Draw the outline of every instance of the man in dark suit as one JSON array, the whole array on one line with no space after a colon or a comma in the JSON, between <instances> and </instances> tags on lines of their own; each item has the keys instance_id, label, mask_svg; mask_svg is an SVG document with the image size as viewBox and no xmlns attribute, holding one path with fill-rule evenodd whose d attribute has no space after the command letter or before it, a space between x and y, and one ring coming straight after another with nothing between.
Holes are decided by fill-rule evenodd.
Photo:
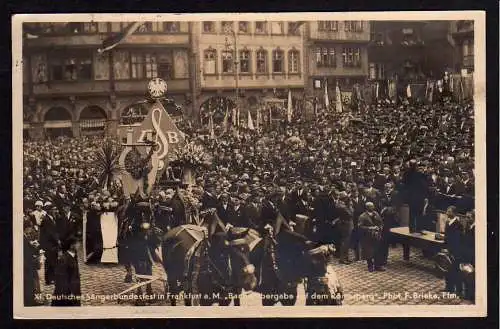
<instances>
[{"instance_id":1,"label":"man in dark suit","mask_svg":"<svg viewBox=\"0 0 500 329\"><path fill-rule=\"evenodd\" d=\"M361 236L360 235L358 221L360 215L364 212L365 208L366 199L364 196L360 196L357 189L352 192L351 199L352 204L353 208L353 229L351 237L351 246L354 250L354 256L356 261L360 260L360 240Z\"/></svg>"},{"instance_id":2,"label":"man in dark suit","mask_svg":"<svg viewBox=\"0 0 500 329\"><path fill-rule=\"evenodd\" d=\"M50 304L53 306L81 306L81 295L80 278L78 262L76 252L77 254L78 240L74 237L69 237L64 241L62 243L62 247L63 253L57 262L55 286L52 303Z\"/></svg>"},{"instance_id":3,"label":"man in dark suit","mask_svg":"<svg viewBox=\"0 0 500 329\"><path fill-rule=\"evenodd\" d=\"M217 214L224 224L227 224L229 219L229 215L230 209L232 205L229 199L229 194L225 192L223 192L219 198L219 202L216 209L217 209Z\"/></svg>"},{"instance_id":4,"label":"man in dark suit","mask_svg":"<svg viewBox=\"0 0 500 329\"><path fill-rule=\"evenodd\" d=\"M471 211L466 214L466 219L465 226L463 234L462 253L462 262L466 264L471 264L475 269L475 222L474 213L475 212ZM464 281L465 285L465 289L464 298L468 300L474 301L475 297L475 281L474 274L465 277Z\"/></svg>"},{"instance_id":5,"label":"man in dark suit","mask_svg":"<svg viewBox=\"0 0 500 329\"><path fill-rule=\"evenodd\" d=\"M40 247L45 251L45 284L49 285L53 283L55 279L55 270L59 249L60 251L60 242L59 233L56 222L56 218L59 214L58 208L53 204L47 204L47 209L48 214L44 218L40 227Z\"/></svg>"},{"instance_id":6,"label":"man in dark suit","mask_svg":"<svg viewBox=\"0 0 500 329\"><path fill-rule=\"evenodd\" d=\"M201 199L201 205L202 203L200 210L205 210L211 208L217 208L219 201L217 196L216 195L215 188L213 184L209 184L207 183L206 187Z\"/></svg>"},{"instance_id":7,"label":"man in dark suit","mask_svg":"<svg viewBox=\"0 0 500 329\"><path fill-rule=\"evenodd\" d=\"M417 221L422 212L424 205L424 200L428 198L429 190L429 181L425 174L417 170L417 160L411 160L408 169L404 174L401 182L402 186L403 194L409 207L410 215L410 221L409 225L410 233L413 233L417 231Z\"/></svg>"},{"instance_id":8,"label":"man in dark suit","mask_svg":"<svg viewBox=\"0 0 500 329\"><path fill-rule=\"evenodd\" d=\"M331 242L331 238L328 237L328 232L332 232L331 222L333 218L334 213L334 207L333 200L329 196L326 190L320 190L317 195L313 202L312 207L312 219L315 230L311 233L314 237L314 240L319 241Z\"/></svg>"},{"instance_id":9,"label":"man in dark suit","mask_svg":"<svg viewBox=\"0 0 500 329\"><path fill-rule=\"evenodd\" d=\"M460 270L459 266L462 260L462 238L463 226L459 218L456 214L456 207L450 206L447 210L447 219L445 227L445 245L452 256L452 263L448 272L445 277L446 287L446 291L453 293L462 294L462 281L460 275Z\"/></svg>"},{"instance_id":10,"label":"man in dark suit","mask_svg":"<svg viewBox=\"0 0 500 329\"><path fill-rule=\"evenodd\" d=\"M70 236L76 236L78 233L79 229L78 229L80 221L75 212L71 210L71 204L67 201L62 204L62 210L56 221L60 237L63 239Z\"/></svg>"},{"instance_id":11,"label":"man in dark suit","mask_svg":"<svg viewBox=\"0 0 500 329\"><path fill-rule=\"evenodd\" d=\"M335 217L338 218L339 244L339 256L341 264L350 264L349 257L349 250L351 238L352 231L354 226L353 221L353 209L349 201L348 196L346 192L341 192L339 195L339 200L336 205Z\"/></svg>"},{"instance_id":12,"label":"man in dark suit","mask_svg":"<svg viewBox=\"0 0 500 329\"><path fill-rule=\"evenodd\" d=\"M243 202L242 198L238 195L234 195L234 197L232 198L230 206L227 215L227 222L225 222L235 227L250 227L244 222L243 209L242 202Z\"/></svg>"},{"instance_id":13,"label":"man in dark suit","mask_svg":"<svg viewBox=\"0 0 500 329\"><path fill-rule=\"evenodd\" d=\"M245 203L242 210L242 221L245 227L253 228L254 229L258 229L258 225L260 216L260 208L256 199L259 197L253 196L248 197L248 196L243 194L239 196Z\"/></svg>"},{"instance_id":14,"label":"man in dark suit","mask_svg":"<svg viewBox=\"0 0 500 329\"><path fill-rule=\"evenodd\" d=\"M180 194L179 189L177 188L170 202L170 203L172 210L172 220L171 227L175 227L181 225L187 224L186 208L182 197Z\"/></svg>"}]
</instances>

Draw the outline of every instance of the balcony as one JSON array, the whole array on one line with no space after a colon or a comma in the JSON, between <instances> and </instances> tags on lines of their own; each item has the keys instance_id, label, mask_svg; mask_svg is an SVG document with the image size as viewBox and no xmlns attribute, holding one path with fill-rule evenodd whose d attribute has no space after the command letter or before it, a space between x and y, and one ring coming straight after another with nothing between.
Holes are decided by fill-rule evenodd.
<instances>
[{"instance_id":1,"label":"balcony","mask_svg":"<svg viewBox=\"0 0 500 329\"><path fill-rule=\"evenodd\" d=\"M97 94L109 94L110 90L109 85L109 81L102 80L104 81L54 81L48 82L41 84L33 84L33 91L34 95L42 96L65 95L74 95Z\"/></svg>"},{"instance_id":2,"label":"balcony","mask_svg":"<svg viewBox=\"0 0 500 329\"><path fill-rule=\"evenodd\" d=\"M327 41L336 41L353 42L357 42L366 43L370 41L370 31L356 32L346 32L345 30L333 31L323 31L311 30L310 35L310 40Z\"/></svg>"},{"instance_id":3,"label":"balcony","mask_svg":"<svg viewBox=\"0 0 500 329\"><path fill-rule=\"evenodd\" d=\"M26 48L42 48L50 46L53 47L92 47L99 48L104 40L111 35L110 34L104 33L99 34L94 34L50 35L44 35L38 38L26 40ZM133 34L126 38L119 46L144 45L189 46L189 37L188 33L177 33L173 34L159 33L154 33L148 34L143 33L139 34Z\"/></svg>"},{"instance_id":4,"label":"balcony","mask_svg":"<svg viewBox=\"0 0 500 329\"><path fill-rule=\"evenodd\" d=\"M146 93L147 89L147 85L150 79L146 79L142 80L115 80L115 88L116 92L121 93L129 93L134 94L139 92ZM171 92L185 92L189 90L189 79L176 79L174 80L167 80L168 89L167 94Z\"/></svg>"}]
</instances>

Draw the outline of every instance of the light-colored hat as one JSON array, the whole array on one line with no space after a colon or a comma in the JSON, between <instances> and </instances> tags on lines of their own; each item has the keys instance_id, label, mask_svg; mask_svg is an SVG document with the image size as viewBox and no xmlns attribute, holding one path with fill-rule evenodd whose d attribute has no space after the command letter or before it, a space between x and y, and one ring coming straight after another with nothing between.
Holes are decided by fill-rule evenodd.
<instances>
[{"instance_id":1,"label":"light-colored hat","mask_svg":"<svg viewBox=\"0 0 500 329\"><path fill-rule=\"evenodd\" d=\"M42 201L39 200L35 202L35 206L38 206L43 207L44 205Z\"/></svg>"}]
</instances>

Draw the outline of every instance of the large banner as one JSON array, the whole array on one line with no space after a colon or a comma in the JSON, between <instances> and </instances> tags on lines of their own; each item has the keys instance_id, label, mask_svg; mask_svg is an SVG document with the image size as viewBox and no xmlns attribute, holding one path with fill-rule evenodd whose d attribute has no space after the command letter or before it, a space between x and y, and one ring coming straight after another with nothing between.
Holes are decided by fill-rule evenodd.
<instances>
[{"instance_id":1,"label":"large banner","mask_svg":"<svg viewBox=\"0 0 500 329\"><path fill-rule=\"evenodd\" d=\"M138 189L142 196L149 194L156 179L158 174L162 174L166 168L169 160L169 156L176 149L183 146L185 142L185 136L176 126L174 122L161 103L158 101L152 104L148 114L140 126L131 126L125 130L126 138L125 147L120 158L120 164L125 168L125 172L122 176L122 181L125 195L129 195L135 193ZM141 169L141 165L147 166ZM146 171L139 172L143 169Z\"/></svg>"}]
</instances>

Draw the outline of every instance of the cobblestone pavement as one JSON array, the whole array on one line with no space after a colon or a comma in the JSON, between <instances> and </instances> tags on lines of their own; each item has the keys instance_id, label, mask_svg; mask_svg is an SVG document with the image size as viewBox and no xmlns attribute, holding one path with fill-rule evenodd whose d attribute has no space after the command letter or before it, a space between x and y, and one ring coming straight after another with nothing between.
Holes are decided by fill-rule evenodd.
<instances>
[{"instance_id":1,"label":"cobblestone pavement","mask_svg":"<svg viewBox=\"0 0 500 329\"><path fill-rule=\"evenodd\" d=\"M444 287L444 280L435 275L433 262L422 257L419 250L411 249L411 261L404 261L402 247L391 248L386 272L368 272L365 260L346 265L338 264L338 260L334 260L334 267L342 283L345 295L344 305L424 305L437 304L446 305L469 304L471 303L454 296L447 296L441 293ZM122 265L108 264L86 265L79 256L82 295L86 298L82 301L82 305L133 305L132 301L103 300L99 297L111 296L132 287L133 283L124 283L125 270ZM162 297L164 293L163 281L159 280L152 283L153 292L158 296L154 301L148 301L147 305L170 305L169 301ZM243 294L241 302L242 306L257 306L262 304L260 294L253 292ZM162 278L167 278L160 264L154 264L153 275ZM305 305L304 287L299 285L297 305ZM51 294L54 288L53 284L46 287L42 279L41 287L43 294ZM40 278L43 278L43 264L40 273ZM45 299L45 304L50 305L49 301Z\"/></svg>"}]
</instances>

